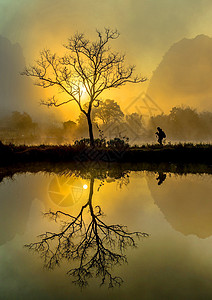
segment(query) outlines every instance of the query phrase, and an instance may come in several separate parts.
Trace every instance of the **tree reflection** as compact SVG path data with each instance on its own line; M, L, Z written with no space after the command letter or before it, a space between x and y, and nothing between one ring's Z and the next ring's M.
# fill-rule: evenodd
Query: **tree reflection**
M127 258L124 252L128 247L136 247L136 239L142 237L147 237L148 233L136 232L132 232L128 231L127 227L119 224L112 225L108 225L101 219L104 215L100 206L93 206L92 200L94 191L94 176L90 177L90 188L88 201L82 207L77 217L62 211L44 213L55 221L60 221L61 229L58 233L52 232L47 232L40 235L38 241L24 246L39 253L44 260L44 266L48 269L53 269L60 264L63 259L73 263L73 267L71 267L67 273L74 278L73 282L83 288L88 285L88 280L93 277L101 277L101 285L107 282L109 287L120 286L124 280L120 277L113 275L113 267L127 262ZM86 215L88 209L89 222Z

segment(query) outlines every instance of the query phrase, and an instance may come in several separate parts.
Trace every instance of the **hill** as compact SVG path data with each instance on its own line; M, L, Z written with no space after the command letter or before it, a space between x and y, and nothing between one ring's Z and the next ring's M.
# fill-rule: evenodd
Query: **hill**
M211 86L212 78L212 38L204 35L199 35L193 39L183 39L171 46L154 72L148 88L147 93L153 100L159 104L164 111L169 111L173 106L186 105L197 108L199 110L212 110L212 84Z

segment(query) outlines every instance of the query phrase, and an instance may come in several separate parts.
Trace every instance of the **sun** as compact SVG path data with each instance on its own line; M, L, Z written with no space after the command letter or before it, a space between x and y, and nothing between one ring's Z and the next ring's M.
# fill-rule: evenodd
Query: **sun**
M82 94L85 94L86 92L86 87L84 86L82 86L81 89Z
M83 186L83 189L87 189L88 187L85 183Z

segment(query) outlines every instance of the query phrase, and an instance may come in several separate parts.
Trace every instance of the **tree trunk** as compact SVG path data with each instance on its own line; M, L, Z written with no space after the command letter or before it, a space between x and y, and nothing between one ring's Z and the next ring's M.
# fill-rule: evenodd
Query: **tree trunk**
M87 117L88 124L89 130L90 144L92 146L94 146L94 141L93 130L91 118L90 114L88 114Z

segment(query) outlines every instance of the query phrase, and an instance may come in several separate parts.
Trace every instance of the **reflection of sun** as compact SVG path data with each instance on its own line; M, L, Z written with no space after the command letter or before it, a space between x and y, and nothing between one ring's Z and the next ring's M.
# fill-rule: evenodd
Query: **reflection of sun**
M83 186L83 189L87 189L88 187L85 183Z
M49 183L48 192L50 200L58 206L64 207L68 207L76 204L81 198L83 194L83 185L81 181L73 176L66 176L62 175L64 176L54 176Z

